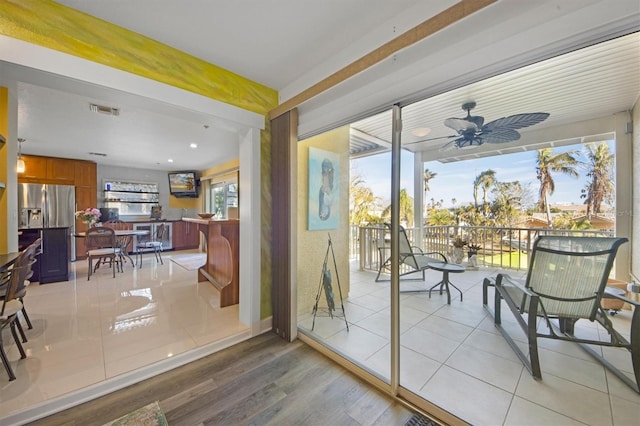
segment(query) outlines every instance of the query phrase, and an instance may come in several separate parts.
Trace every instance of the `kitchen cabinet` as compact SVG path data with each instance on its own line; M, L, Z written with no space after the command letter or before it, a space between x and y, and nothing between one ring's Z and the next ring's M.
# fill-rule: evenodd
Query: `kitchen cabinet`
M178 250L198 248L200 241L200 236L197 224L186 222L178 221L173 223L173 233L172 240L174 249Z
M61 184L75 185L75 160L59 158L47 158L46 173L46 177L48 180L55 181Z
M97 170L96 163L91 162L87 161L75 161L75 185L85 187L92 187L97 188Z
M33 179L37 179L37 181L46 180L47 174L47 157L31 156L23 155L22 158L25 163L25 172L18 175L18 182L30 180L28 181L33 183Z
M70 248L69 243L70 241L69 228L46 228L44 229L22 229L19 238L19 245L20 249L24 249L38 238L42 238L41 247L42 251L36 258L36 262L32 265L33 275L29 280L43 284L64 281L69 281L69 262Z

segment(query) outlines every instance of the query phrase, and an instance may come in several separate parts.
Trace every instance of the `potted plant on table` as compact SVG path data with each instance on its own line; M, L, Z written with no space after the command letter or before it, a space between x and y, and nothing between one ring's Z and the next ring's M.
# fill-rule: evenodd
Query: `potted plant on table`
M481 248L482 248L480 245L476 244L469 244L467 248L468 254L468 259L471 259L472 256L477 255Z
M92 208L90 207L83 210L75 211L75 217L79 219L89 227L91 227L95 225L101 216L101 212L96 208Z
M459 236L458 236L454 239L453 244L453 255L452 255L454 263L459 264L461 263L464 257L464 252L463 247L467 244L465 240L464 240Z

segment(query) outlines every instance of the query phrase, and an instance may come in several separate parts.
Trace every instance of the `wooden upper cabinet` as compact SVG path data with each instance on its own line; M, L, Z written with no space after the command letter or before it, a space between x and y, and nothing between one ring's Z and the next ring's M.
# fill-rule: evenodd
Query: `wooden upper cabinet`
M97 176L96 163L85 161L75 161L75 186L96 187L97 185Z
M97 179L97 167L96 163L88 161L49 157L45 157L24 155L23 158L25 162L25 172L18 175L18 182L33 183L41 183L62 184L96 188Z
M47 179L47 157L31 156L23 155L22 157L25 163L25 172L17 175L19 180L24 179Z
M73 185L75 180L75 165L76 161L74 160L58 158L47 158L47 179L51 180L60 181L61 183L65 183Z

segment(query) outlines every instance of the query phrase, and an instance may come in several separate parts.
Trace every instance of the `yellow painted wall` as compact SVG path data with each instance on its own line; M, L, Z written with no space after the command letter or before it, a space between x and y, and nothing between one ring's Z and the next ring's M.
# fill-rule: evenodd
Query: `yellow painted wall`
M4 87L0 87L0 132L7 141L4 145L0 141L0 181L6 185L8 173L7 155L8 147L8 89ZM4 253L8 252L7 227L8 220L7 193L6 188L0 188L0 253Z
M338 274L343 298L347 297L350 285L349 268L349 225L348 221L349 199L349 126L342 127L302 141L298 145L298 212L297 216L298 248L297 288L298 314L301 319L312 312L318 290L324 258L327 251L328 241L328 233L330 233L337 264ZM339 154L340 161L339 174L339 224L338 229L308 231L308 206L309 194L308 175L309 146ZM333 281L333 288L337 310L339 308L339 293L332 259L330 254L329 263ZM324 302L324 296L320 301Z

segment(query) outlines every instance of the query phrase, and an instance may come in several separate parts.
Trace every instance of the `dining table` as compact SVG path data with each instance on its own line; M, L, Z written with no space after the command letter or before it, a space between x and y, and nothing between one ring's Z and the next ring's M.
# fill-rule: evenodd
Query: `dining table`
M2 272L6 270L12 266L13 265L20 254L19 252L10 252L8 253L0 253L0 272Z
M115 229L114 232L123 256L127 257L133 266L135 263L130 256L126 248L129 244L131 240L134 236L142 236L151 234L149 230L123 229ZM86 232L79 232L73 235L77 237L82 237L82 238L86 236Z

